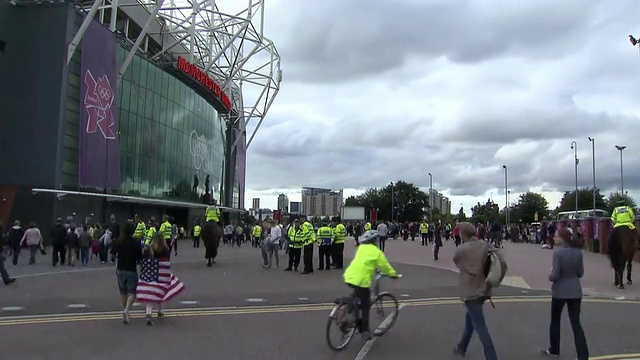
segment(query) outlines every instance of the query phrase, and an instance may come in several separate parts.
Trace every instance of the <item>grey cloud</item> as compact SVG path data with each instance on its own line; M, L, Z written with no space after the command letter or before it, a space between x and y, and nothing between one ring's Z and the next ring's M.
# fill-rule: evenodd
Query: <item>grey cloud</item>
M346 79L381 73L402 66L410 55L430 57L445 56L454 62L475 63L505 55L530 57L534 59L557 57L582 46L582 32L588 28L590 19L597 7L592 3L573 1L560 2L542 1L531 3L498 2L488 10L472 2L460 1L407 3L387 0L356 1L330 0L315 4L313 11L299 17L291 17L291 22L283 25L287 35L280 39L280 48L292 73L292 79L303 81L338 82ZM308 2L285 3L295 11L303 11L309 7Z

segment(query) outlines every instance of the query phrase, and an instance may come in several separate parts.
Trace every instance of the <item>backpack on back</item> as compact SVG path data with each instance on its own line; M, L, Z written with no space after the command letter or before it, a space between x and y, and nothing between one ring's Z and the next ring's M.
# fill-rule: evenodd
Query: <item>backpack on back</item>
M493 288L499 287L506 274L506 270L507 268L506 263L503 263L497 253L498 250L490 244L484 268L484 272L486 280L485 281Z

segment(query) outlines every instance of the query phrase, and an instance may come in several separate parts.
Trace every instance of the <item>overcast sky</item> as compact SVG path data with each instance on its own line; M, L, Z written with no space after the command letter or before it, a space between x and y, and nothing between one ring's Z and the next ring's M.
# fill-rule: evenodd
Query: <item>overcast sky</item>
M246 208L251 208L251 198L260 196L262 207L275 208L277 193L286 192L292 200L299 200L301 186L343 188L347 194L356 194L368 187L380 187L402 178L427 190L431 171L435 187L451 198L454 212L463 204L468 214L470 206L491 196L503 207L504 203L504 163L509 169L509 189L515 194L529 190L543 192L553 209L564 191L574 189L572 140L578 142L578 183L580 187L592 186L591 145L587 137L596 138L596 181L606 194L620 189L620 162L616 144L629 146L624 152L624 186L635 198L640 192L640 160L637 155L640 132L640 55L627 38L629 34L640 35L639 4L633 1L588 1L326 0L271 0L267 2L265 34L275 42L282 57L283 80L280 93L248 151Z

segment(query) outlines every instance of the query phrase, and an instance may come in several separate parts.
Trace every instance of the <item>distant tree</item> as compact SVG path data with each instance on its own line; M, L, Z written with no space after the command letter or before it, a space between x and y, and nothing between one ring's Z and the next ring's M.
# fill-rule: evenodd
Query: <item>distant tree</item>
M364 206L368 210L377 208L379 220L391 220L392 210L392 205L395 219L402 221L420 221L424 215L424 209L428 207L428 195L413 184L402 181L399 181L392 186L390 184L383 188L369 188L361 195L353 197L348 197L345 201L345 206Z
M478 202L472 209L472 216L471 220L475 223L482 223L493 222L499 220L499 206L491 200L489 199L486 203L482 204Z
M593 188L582 188L578 190L578 210L587 210L593 208ZM555 211L556 212L571 211L575 210L575 191L569 191L564 193L559 206ZM607 204L604 198L600 193L600 190L596 188L596 207L599 209L603 209L607 208Z
M544 217L548 216L548 202L541 194L533 192L527 192L520 195L517 202L513 207L513 215L511 219L524 222L525 223L531 223L535 221L541 221ZM539 219L535 220L536 211Z
M606 209L611 215L617 206L618 201L623 200L625 201L627 205L632 207L637 215L638 211L638 208L635 200L628 195L620 192L614 192L609 195L606 201L607 204Z
M364 206L361 201L361 200L360 196L356 197L357 196L350 196L345 199L345 206Z

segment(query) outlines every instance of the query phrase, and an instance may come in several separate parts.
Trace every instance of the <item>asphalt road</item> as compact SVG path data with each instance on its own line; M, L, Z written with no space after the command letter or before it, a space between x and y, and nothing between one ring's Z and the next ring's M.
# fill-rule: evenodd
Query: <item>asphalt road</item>
M396 255L389 256L391 262L405 276L400 280L383 279L382 286L404 302L396 326L386 336L365 342L357 336L345 351L335 353L325 344L325 328L332 300L349 292L342 282L340 271L317 271L311 275L284 272L282 268L265 270L258 250L248 247L233 249L222 247L219 261L212 269L205 266L202 249L183 249L174 262L174 271L187 286L186 291L168 306L167 317L151 327L145 326L139 306L130 325L121 324L114 270L112 266L92 265L88 268L51 268L49 264L9 266L9 270L20 277L17 283L0 289L0 359L176 359L299 359L303 360L340 359L453 359L451 348L462 332L464 310L457 298L457 275L449 270L393 262ZM546 346L550 306L547 292L503 286L496 293L496 308L485 307L486 317L501 359L527 360L541 358L538 351ZM640 345L637 340L637 313L640 302L588 299L583 307L583 320L592 356L640 353ZM570 328L566 318L563 324L562 351L564 359L575 359ZM483 359L481 346L474 338L466 359ZM372 323L378 323L383 319L373 319Z
M204 249L183 248L178 257L174 257L173 271L186 286L186 290L176 299L170 303L169 307L185 307L240 306L260 304L291 304L332 302L335 298L347 295L349 291L342 281L342 271L316 271L310 275L283 271L287 256L282 254L283 265L278 269L263 270L260 251L248 246L233 249L223 246L217 264L208 269L203 258ZM113 265L94 264L87 268L69 266L52 268L43 258L35 273L29 265L20 265L16 272L19 277L17 283L0 289L0 315L25 315L87 311L102 311L119 310L119 298ZM397 281L382 279L382 287L402 299L457 296L457 274L450 271L430 267L395 263L390 259L396 269L404 275L403 279ZM531 295L548 293L543 291L526 290L504 286L496 292L500 295Z

